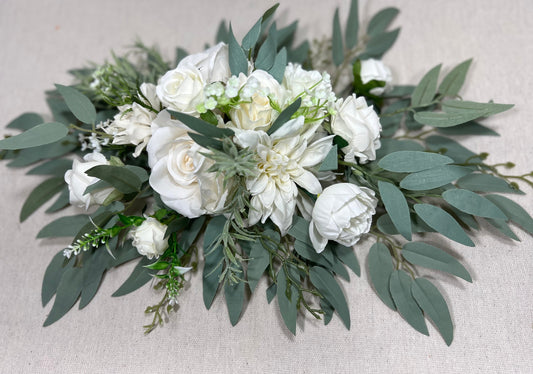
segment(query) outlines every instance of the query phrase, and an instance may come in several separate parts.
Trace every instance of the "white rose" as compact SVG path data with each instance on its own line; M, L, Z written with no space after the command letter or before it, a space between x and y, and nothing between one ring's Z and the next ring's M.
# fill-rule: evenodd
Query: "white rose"
M140 254L145 256L149 259L156 258L163 254L168 247L168 238L165 237L167 226L161 223L152 217L147 217L145 221L143 221L141 225L130 230L128 234L129 238L132 239L133 246L135 247Z
M170 119L170 114L166 111L161 111L152 124L152 136L148 144L147 149L149 160L149 164L152 170L149 181L153 189L160 194L162 201L169 207L188 218L194 218L207 213L215 213L223 209L226 193L222 185L222 176L216 179L216 174L207 171L213 162L200 154L209 151L201 147L190 138L188 134L191 130L179 121Z
M222 42L200 53L190 55L186 57L179 63L178 67L182 65L191 65L197 67L206 83L210 83L218 81L226 82L231 75L231 70L229 64L229 59L228 46Z
M133 155L134 157L138 157L147 144L151 136L151 123L157 114L151 110L137 103L134 103L130 105L118 106L120 112L115 116L112 123L103 129L107 133L113 135L113 144L131 144L137 146ZM156 86L149 83L143 83L140 87L141 92L144 97L141 96L141 100L156 110L160 109L160 102L156 95Z
M333 116L331 126L332 132L346 140L349 144L341 150L345 153L345 161L354 163L357 156L360 163L365 163L376 158L376 150L381 147L380 138L381 125L377 114L371 105L369 108L364 97L357 97L354 94L346 99L339 99L336 104L336 108L337 114Z
M392 87L391 83L392 81L392 75L391 70L380 60L372 59L369 59L361 61L361 67L360 76L363 84L367 84L369 82L373 80L385 82L385 87L376 87L370 90L370 93L374 95L379 96L386 92L390 91Z
M272 108L269 97L276 101L279 105L283 105L284 97L284 92L280 84L268 73L262 70L256 70L247 77L243 74L239 75L240 88L242 88L241 95L245 100L249 101L240 104L231 110L229 114L232 123L227 126L247 130L261 130L266 131L277 117L279 113Z
M159 80L156 91L158 97L165 107L177 111L186 113L192 115L198 116L197 106L205 101L204 89L205 81L201 71L196 66L188 64L179 64L177 68L166 73Z
M372 190L349 183L338 183L325 188L316 200L312 214L312 220L309 228L310 238L315 249L318 253L322 252L327 244L328 240L333 240L345 246L351 247L359 240L361 236L369 231L372 223L372 217L375 213L377 201Z
M67 183L69 190L69 196L70 204L88 209L93 204L102 205L105 200L114 189L115 188L106 188L98 190L85 194L85 190L91 185L99 181L100 179L87 175L85 172L93 167L101 165L110 165L105 156L100 153L95 152L85 155L82 162L76 159L73 162L72 169L67 171L64 176L65 182Z

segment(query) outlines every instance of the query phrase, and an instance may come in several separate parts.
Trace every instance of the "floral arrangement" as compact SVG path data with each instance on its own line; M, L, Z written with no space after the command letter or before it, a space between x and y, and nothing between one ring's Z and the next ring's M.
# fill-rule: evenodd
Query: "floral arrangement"
M501 169L514 167L511 162L493 165L485 163L486 153L473 152L452 139L456 135L498 135L478 121L510 109L513 105L465 100L458 95L472 60L461 62L440 79L441 64L428 71L416 86L393 86L391 70L380 59L397 39L400 29L387 30L399 10L390 7L379 12L364 27L359 24L357 0L353 0L344 28L336 11L333 21L332 37L294 45L297 22L280 29L274 20L275 6L265 12L240 41L222 21L215 45L195 55L178 48L175 63L166 62L156 48L137 43L130 53L100 65L71 71L77 83L71 86L58 85L46 95L54 120L46 123L38 113L24 113L6 127L24 131L0 140L0 156L13 167L33 166L28 173L49 177L33 190L21 209L21 222L58 194L47 212L56 212L72 204L80 210L79 215L58 217L39 232L38 238L65 237L74 239L54 256L43 277L42 305L56 298L44 325L55 323L79 301L80 310L94 298L105 272L135 259L139 263L113 296L126 295L149 283L162 294L161 301L145 310L153 319L145 328L149 333L176 310L190 271L202 271L203 302L209 309L217 293L224 293L231 324L239 322L248 290L253 294L261 277L268 278L267 298L269 302L275 298L286 327L295 335L298 311L305 311L328 324L335 313L349 330L350 310L337 278L350 279L348 269L358 276L361 240L374 240L367 257L371 285L380 299L418 331L427 335L426 317L432 321L448 345L453 341L453 323L444 297L433 283L419 275L419 267L449 273L471 283L471 277L463 265L446 251L429 243L435 233L466 246L475 246L467 233L478 230L481 218L508 237L518 240L508 224L513 223L533 234L533 219L524 209L500 193L523 194L516 180L532 186L531 174L515 176L503 174Z

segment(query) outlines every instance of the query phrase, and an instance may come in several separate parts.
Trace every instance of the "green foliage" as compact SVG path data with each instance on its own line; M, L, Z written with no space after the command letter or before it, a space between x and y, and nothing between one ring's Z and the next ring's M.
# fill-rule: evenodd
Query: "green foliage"
M428 204L414 204L414 209L419 217L429 226L435 230L448 238L464 245L473 247L475 245L452 216L440 208L436 206Z
M293 115L297 112L301 105L301 98L298 98L280 113L279 115L268 130L267 134L271 135L275 132L291 119Z
M411 100L411 107L422 107L427 106L431 104L435 95L437 91L437 86L438 78L441 67L441 65L439 64L424 75L420 82L416 87L412 95Z
M74 88L57 84L55 86L65 101L66 104L73 115L80 121L87 124L94 124L96 120L96 110L93 104L90 99Z
M398 231L406 240L411 240L411 225L409 207L403 193L393 184L387 182L379 181L378 186L381 199L394 225Z
M52 178L48 179L37 186L30 194L26 200L21 210L19 219L21 223L25 220L38 209L55 195L61 191L65 183L63 178L57 177Z
M368 269L371 282L380 299L391 309L396 310L395 304L392 298L389 286L391 275L394 270L392 259L390 255L389 250L386 245L378 242L371 247L368 256Z
M422 311L411 293L411 288L413 281L409 275L402 270L394 270L390 277L390 292L399 313L414 329L425 335L429 335Z
M40 115L36 113L29 112L20 115L9 123L6 127L9 128L20 129L18 130L26 131L37 125L44 123L43 119Z
M56 142L66 136L68 132L68 130L66 126L60 123L54 122L37 125L18 135L10 137L0 140L0 149L9 150L16 150L30 148L44 145Z

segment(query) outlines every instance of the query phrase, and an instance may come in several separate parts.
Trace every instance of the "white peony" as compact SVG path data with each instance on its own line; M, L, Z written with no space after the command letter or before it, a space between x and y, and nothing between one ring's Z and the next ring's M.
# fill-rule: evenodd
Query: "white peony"
M191 65L196 67L200 72L205 82L210 83L220 81L226 82L231 75L231 72L229 64L229 57L228 46L222 42L200 53L190 55L181 60L177 67L182 66Z
M103 128L105 132L113 136L112 143L121 145L126 144L136 145L135 151L133 156L138 157L147 144L151 136L151 121L156 118L157 113L137 103L134 103L130 105L118 106L120 112L116 115L110 125ZM156 94L156 86L149 83L144 83L139 87L142 94L141 100L157 111L160 107L160 102Z
M350 183L338 183L328 187L320 194L315 203L312 214L312 219L309 229L310 238L315 249L318 253L322 252L327 244L328 240L333 240L345 246L352 246L357 243L361 236L369 231L371 226L372 220L378 200L374 196L374 192L368 188L360 187Z
M168 238L165 237L167 226L161 223L152 217L147 217L140 226L135 227L129 231L128 236L132 241L133 245L141 255L145 256L149 259L156 258L163 254L168 247Z
M328 136L311 143L310 142L320 124L314 124L306 128L303 117L301 116L287 122L270 136L262 131L256 131L235 129L236 143L243 147L247 147L255 152L258 158L257 175L247 180L247 188L251 194L251 207L248 218L250 226L260 221L264 223L269 217L279 228L282 234L286 233L292 223L292 219L295 209L298 192L297 185L315 195L323 191L320 183L312 170L322 162L332 147L332 137Z
M65 182L67 183L69 190L69 196L70 204L87 209L93 204L102 205L105 200L114 189L110 187L98 190L85 194L85 190L91 185L101 180L99 178L88 176L85 172L93 167L101 165L109 165L109 161L100 153L94 152L85 155L82 161L75 159L72 165L72 169L67 171L64 176Z
M273 109L270 103L270 98L276 101L281 107L284 103L284 92L280 84L268 73L262 70L256 70L247 77L241 73L239 77L239 87L242 99L247 100L231 110L229 114L231 121L227 126L246 130L261 130L266 131L277 117L279 113Z
M148 144L147 149L149 160L149 165L152 170L149 181L153 189L160 194L162 201L169 207L188 218L195 218L207 213L216 213L223 208L227 192L222 187L222 177L216 178L215 173L206 172L213 163L200 153L210 152L201 147L190 138L188 134L191 130L179 121L171 119L168 111L161 111L152 124L152 136Z
M356 156L361 164L376 159L376 150L381 147L380 138L381 125L377 114L371 105L369 108L363 96L357 98L353 93L352 95L345 99L339 99L336 104L336 109L337 113L332 118L331 127L334 134L339 136L346 140L349 144L341 150L345 153L345 161L354 163Z
M379 96L386 92L390 91L392 87L391 83L392 81L392 74L390 69L380 60L373 59L369 59L361 61L361 67L360 76L363 84L366 84L373 80L385 82L385 87L376 87L370 90L370 93L374 95Z
M198 116L197 106L205 101L204 87L206 83L202 73L199 68L191 64L179 64L177 68L166 73L159 80L156 91L158 97L165 107L177 111L186 113L192 115Z

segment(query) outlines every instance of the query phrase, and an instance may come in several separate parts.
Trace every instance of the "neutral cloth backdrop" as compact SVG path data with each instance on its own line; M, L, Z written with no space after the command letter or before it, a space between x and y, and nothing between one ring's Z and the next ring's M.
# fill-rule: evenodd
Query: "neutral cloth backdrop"
M299 320L296 337L290 335L283 325L275 300L270 306L264 298L265 282L260 282L257 294L251 299L239 324L231 328L222 297L218 297L209 313L202 304L200 276L194 274L191 287L180 297L181 308L164 327L144 337L142 325L148 322L142 311L160 296L148 286L121 299L110 297L132 270L132 263L107 274L95 299L82 311L74 309L50 328L41 327L52 304L43 309L40 303L41 280L48 262L66 241L33 239L42 226L56 217L45 215L42 209L21 225L17 219L25 197L43 179L0 165L0 373L147 373L152 372L201 373L430 373L533 373L533 270L532 236L515 229L522 243L511 242L486 227L473 237L475 249L455 244L449 246L473 275L473 284L433 272L433 278L449 302L455 327L455 340L448 348L432 325L429 337L418 334L376 297L368 282L365 258L371 243L367 241L356 248L363 267L362 276L342 285L350 303L352 327L348 332L337 317L326 327L308 316ZM171 58L176 45L198 53L206 42L212 42L220 18L230 19L239 38L274 1L267 0L169 1L59 1L1 0L0 5L0 135L8 133L3 126L25 110L48 114L43 91L53 88L53 83L71 84L67 69L84 66L89 60L100 63L110 56L110 49L121 52L139 36L148 44L158 43L166 57ZM514 109L483 122L502 134L498 137L462 138L462 142L477 152L490 152L489 162L515 161L517 175L531 171L533 124L531 62L533 58L533 1L476 0L402 1L361 1L361 17L366 19L384 6L399 6L402 12L393 24L402 28L399 39L384 59L392 68L397 84L416 83L428 69L442 62L445 70L473 56L474 60L462 94L470 100L515 103ZM300 18L299 39L329 34L335 5L340 6L341 15L347 15L349 1L293 0L282 3L278 15L282 26ZM528 195L513 198L532 213L532 188L522 185Z

